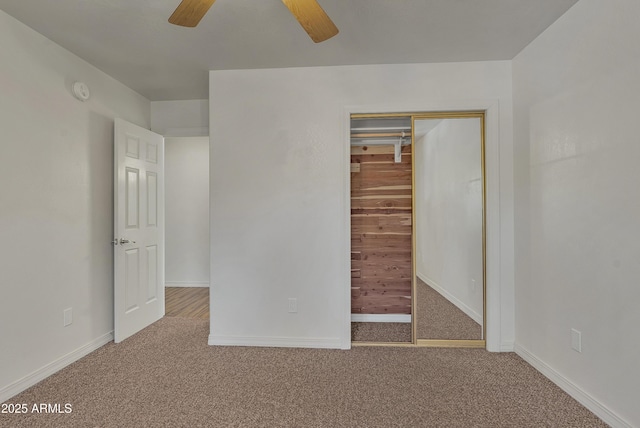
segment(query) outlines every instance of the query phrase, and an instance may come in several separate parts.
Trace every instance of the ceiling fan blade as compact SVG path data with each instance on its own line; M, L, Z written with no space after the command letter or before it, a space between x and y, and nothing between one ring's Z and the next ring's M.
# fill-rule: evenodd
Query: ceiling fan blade
M195 27L204 16L215 1L216 0L183 0L180 4L169 18L169 22L173 24L188 27Z
M339 30L321 7L316 0L282 0L314 42L317 43L324 41L338 34Z

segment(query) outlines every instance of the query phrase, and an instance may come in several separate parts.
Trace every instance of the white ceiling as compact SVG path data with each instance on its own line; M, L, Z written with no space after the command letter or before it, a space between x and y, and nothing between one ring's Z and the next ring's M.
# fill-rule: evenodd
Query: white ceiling
M196 29L173 26L166 21L181 0L0 0L0 9L81 57L151 100L208 99L208 70L393 63L423 63L511 59L538 35L574 4L578 0L318 0L340 30L338 36L319 44L314 44L280 0L217 0Z

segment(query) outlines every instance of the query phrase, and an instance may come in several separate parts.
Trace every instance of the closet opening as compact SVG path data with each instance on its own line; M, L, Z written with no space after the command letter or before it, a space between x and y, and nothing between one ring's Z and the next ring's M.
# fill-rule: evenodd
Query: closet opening
M411 117L399 117L359 118L351 117L351 280L352 342L375 342L412 343L411 319L412 307L412 189Z
M351 168L351 332L353 345L436 346L459 347L485 347L486 315L485 282L485 196L486 190L484 169L485 115L483 111L463 112L394 113L390 114L351 114L350 148Z

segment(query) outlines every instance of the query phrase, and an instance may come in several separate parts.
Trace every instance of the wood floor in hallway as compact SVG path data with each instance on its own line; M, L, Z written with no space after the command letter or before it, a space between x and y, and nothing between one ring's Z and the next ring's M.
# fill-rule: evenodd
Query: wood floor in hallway
M165 287L165 316L170 317L194 318L199 319L209 320L209 287Z

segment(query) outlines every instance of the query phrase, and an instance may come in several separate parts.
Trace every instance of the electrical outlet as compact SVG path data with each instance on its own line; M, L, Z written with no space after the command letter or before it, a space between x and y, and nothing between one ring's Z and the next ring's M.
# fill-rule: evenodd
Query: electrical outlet
M471 281L471 290L474 292L478 291L477 290L476 286L477 288L476 280L472 278Z
M72 308L68 308L63 311L63 316L64 320L63 325L64 327L68 326L73 323Z
M577 330L572 328L571 331L571 348L580 353L582 352L581 333L581 332Z
M289 298L288 301L288 312L291 313L297 313L297 298Z

